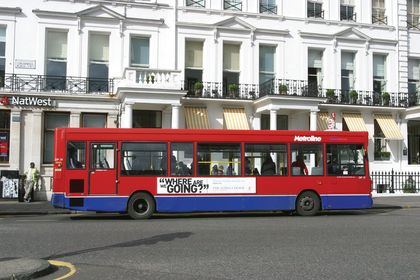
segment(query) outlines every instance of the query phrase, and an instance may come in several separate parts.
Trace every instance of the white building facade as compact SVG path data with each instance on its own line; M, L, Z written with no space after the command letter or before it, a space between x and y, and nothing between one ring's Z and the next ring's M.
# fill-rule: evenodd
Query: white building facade
M369 132L370 143L369 154L371 171L418 171L420 163L420 49L419 0L133 0L3 0L0 4L0 170L17 170L22 175L32 160L41 169L42 178L38 199L48 199L50 195L53 157L53 128L58 127L137 127L180 128L320 130L332 129Z

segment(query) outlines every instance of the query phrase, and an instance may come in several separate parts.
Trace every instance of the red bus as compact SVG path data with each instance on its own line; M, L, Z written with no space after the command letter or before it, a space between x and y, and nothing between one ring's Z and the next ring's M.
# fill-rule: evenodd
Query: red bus
M368 132L304 131L219 130L151 129L126 129L58 128L55 132L55 150L52 204L56 207L78 210L128 213L134 219L148 218L155 212L262 211L273 210L294 211L300 215L315 215L321 210L370 208L372 204L371 191L371 180L369 176L367 153Z

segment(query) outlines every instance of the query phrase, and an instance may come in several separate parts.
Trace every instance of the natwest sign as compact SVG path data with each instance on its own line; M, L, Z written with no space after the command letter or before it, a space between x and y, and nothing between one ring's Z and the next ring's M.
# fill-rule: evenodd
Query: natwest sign
M9 105L20 106L30 106L47 107L51 107L55 105L53 100L50 99L52 98L43 98L28 96L3 96L1 97L0 98L0 104L5 106Z
M294 138L294 141L299 142L321 142L322 140L322 138L321 137L317 137L312 135L313 136L297 136L297 134Z

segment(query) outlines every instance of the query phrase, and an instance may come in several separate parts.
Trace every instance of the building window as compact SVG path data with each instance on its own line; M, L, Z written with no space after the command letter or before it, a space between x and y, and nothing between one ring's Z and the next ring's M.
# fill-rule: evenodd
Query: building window
M83 113L82 116L82 127L91 128L104 128L106 127L107 119L107 115L105 114L87 113Z
M69 113L58 113L46 112L44 116L44 137L43 163L50 164L48 163L53 163L54 151L54 129L57 128L68 127L69 123Z
M5 70L6 60L5 56L6 38L6 28L0 26L0 88L4 88Z
M277 130L288 130L288 115L277 115ZM263 130L270 130L270 115L268 114L262 114L261 117L261 124L260 129Z
M186 0L186 6L196 7L200 7L204 8L205 6L205 0Z
M191 95L196 89L198 96L202 93L199 86L195 87L196 82L202 82L203 64L203 42L199 41L185 41L185 76L186 88Z
M277 9L276 0L260 0L260 13L277 14Z
M66 79L67 57L67 31L57 31L47 30L46 39L46 81L45 90L66 90Z
M420 104L420 95L419 91L420 87L420 59L409 59L408 62L408 88L409 106L414 106Z
M224 9L227 10L242 11L242 0L224 0Z
M341 55L341 96L341 101L346 103L350 101L349 97L349 93L354 87L354 60L355 54L350 52L342 52Z
M108 71L109 59L109 35L105 34L90 34L89 41L89 83L88 88L89 92L108 92Z
M132 38L131 36L130 49L130 66L135 67L149 68L149 38L133 36Z
M382 103L381 98L382 92L386 91L385 90L386 84L386 56L384 55L375 55L374 53L373 58L373 103L374 105L378 105Z
M323 51L321 50L311 50L311 48L308 52L308 91L307 95L310 96L318 96L318 92L322 87L322 82L323 78L322 67Z
M146 110L133 110L133 122L132 127L135 128L162 128L162 112L160 111Z
M10 141L10 111L0 110L0 162L7 162L9 161L10 149L9 145Z
M307 1L307 17L310 18L324 18L324 12L322 9L322 3L311 1Z
M340 11L340 20L343 20L356 21L356 14L354 11L354 5L353 0L341 0Z
M272 82L275 76L275 68L274 64L275 58L276 48L271 46L260 46L259 49L259 84L263 84L267 82Z
M420 0L407 0L408 4L408 9L407 20L408 28L410 28L420 30L420 23L419 18L420 20Z
M385 0L372 0L372 23L375 24L387 24L387 18L385 15Z
M238 89L239 82L240 76L240 44L233 44L225 43L223 46L223 92L225 96L229 94L229 97L234 97L239 94Z
M374 120L374 160L379 161L386 161L390 160L390 156L391 154L388 150L387 143L385 139L385 137L377 121L378 120Z
M416 121L410 120L408 122L408 164L420 164L420 121Z

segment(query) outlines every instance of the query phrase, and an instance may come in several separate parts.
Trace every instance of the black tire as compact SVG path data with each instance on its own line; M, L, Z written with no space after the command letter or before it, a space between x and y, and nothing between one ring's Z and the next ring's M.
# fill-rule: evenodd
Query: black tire
M311 191L305 191L299 195L296 201L296 211L298 215L303 216L313 216L317 214L320 210L320 200L318 196L318 195Z
M153 198L153 197L146 193L135 193L129 200L127 208L129 216L134 219L147 219L151 217L155 210L155 202Z

